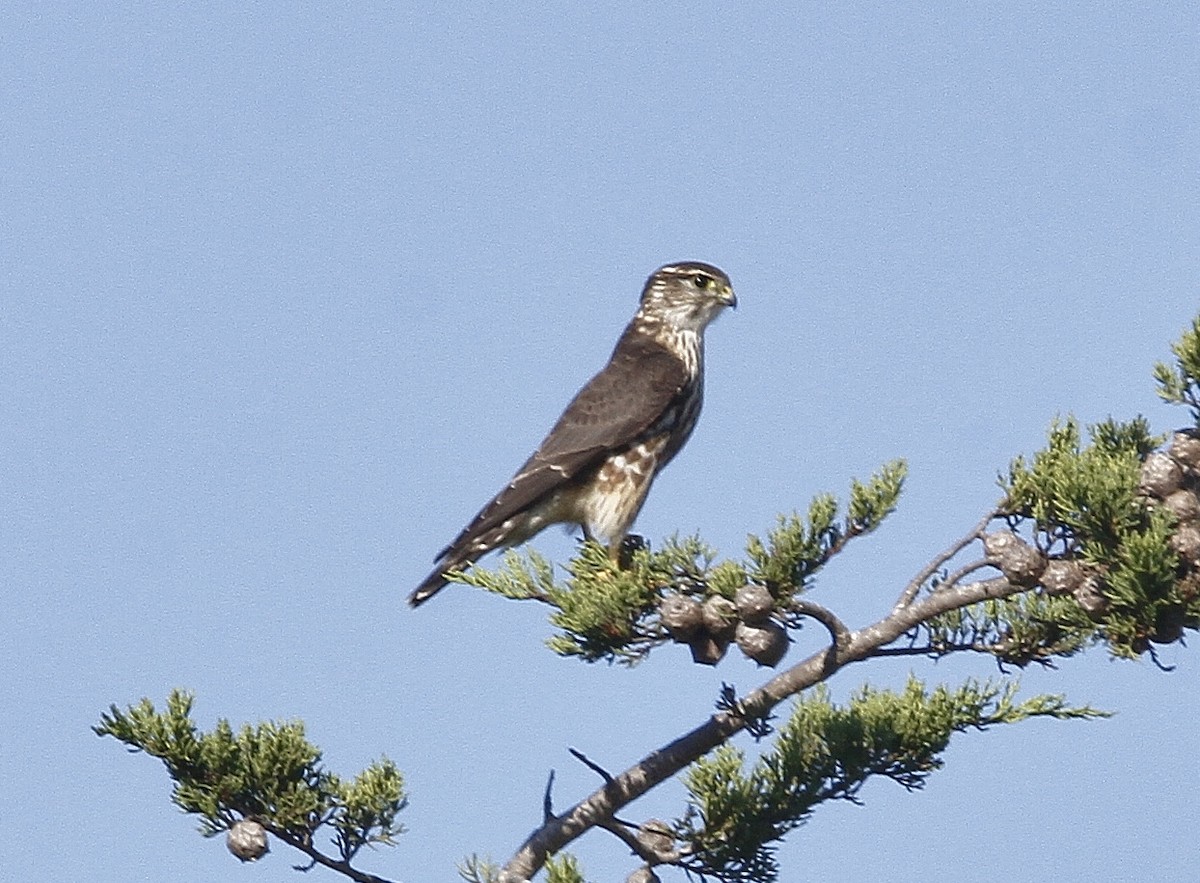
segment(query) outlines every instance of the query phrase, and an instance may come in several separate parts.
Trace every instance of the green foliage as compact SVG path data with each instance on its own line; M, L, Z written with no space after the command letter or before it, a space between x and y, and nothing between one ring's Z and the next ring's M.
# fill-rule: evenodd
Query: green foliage
M202 733L191 718L193 695L174 689L161 713L147 698L123 711L113 705L93 730L99 736L109 736L161 760L174 783L172 799L184 812L201 816L200 831L210 837L232 826L239 818L253 818L276 835L307 844L321 827L328 826L341 860L348 862L367 844L391 844L404 829L395 819L406 804L402 775L386 757L370 766L348 783L321 768L321 752L306 739L300 722L247 724L235 733L227 720L219 720L212 732Z
M856 479L852 480L851 495L848 510L846 532L852 535L860 535L872 532L893 512L901 494L907 473L907 462L898 459L888 462L864 485Z
M1095 625L1073 597L1053 597L1043 593L1029 592L999 601L989 601L953 610L922 623L917 629L923 632L934 655L943 655L967 649L994 654L1001 662L1023 667L1031 662L1047 662L1054 657L1067 658L1100 640Z
M752 578L770 588L774 594L781 591L796 592L827 561L832 552L841 542L844 535L837 521L838 507L836 499L832 494L820 494L811 501L806 519L796 513L778 517L777 527L768 534L765 542L756 535L749 535L747 542L747 554L752 564Z
M475 855L470 855L457 868L460 877L468 883L498 883L501 870L500 866L489 860Z
M546 883L585 883L584 876L575 857L569 853L561 853L546 861Z
M1103 592L1110 603L1101 620L1105 636L1115 655L1133 657L1147 650L1148 642L1171 643L1178 639L1183 626L1193 629L1200 627L1200 601L1194 585L1176 579L1179 558L1168 546L1175 520L1165 509L1157 508L1151 512L1145 529L1131 534L1114 553L1114 559L1108 570Z
M765 541L753 535L747 539L748 562L716 561L717 552L695 537L667 539L659 550L635 549L618 566L602 546L586 541L566 568L566 579L556 582L552 564L534 551L506 552L500 568L493 570L477 567L451 575L451 579L514 599L543 601L555 608L550 621L560 631L546 642L555 653L591 661L635 663L668 637L656 617L665 590L704 599L716 595L732 599L739 588L753 581L767 586L784 610L789 600L804 589L817 571L851 539L873 531L893 511L902 489L907 466L900 459L887 464L867 482L852 481L849 504L843 516L833 495L819 494L812 502L806 519L796 515L782 519Z
M1062 719L1104 717L1095 709L1068 707L1062 697L1042 695L1017 703L1015 683L998 686L970 681L955 690L942 686L929 690L912 677L901 693L864 687L843 708L833 704L822 686L797 701L789 721L780 729L774 745L746 773L743 753L726 744L692 766L685 781L691 795L689 814L676 823L676 835L694 851L684 865L690 872L724 881L772 882L780 876L773 849L783 836L806 821L816 804L831 799L853 800L871 776L887 777L909 789L920 789L929 773L942 765L940 756L954 733L1038 717Z
M1081 448L1080 427L1073 418L1052 425L1047 447L1035 454L1031 466L1020 456L1012 462L1006 488L1005 513L1033 518L1037 528L1049 539L1061 539L1091 563L1104 562L1126 537L1145 522L1146 509L1136 493L1142 459L1163 440L1150 435L1147 422L1141 417L1121 425L1110 420L1089 428L1091 444Z
M811 579L851 538L873 532L896 507L908 468L903 460L895 460L885 465L864 484L853 479L847 514L839 520L839 504L832 494L820 494L811 501L806 519L795 513L787 517L780 517L776 528L769 533L765 541L753 534L747 540L748 571L752 580L768 587L777 598L787 599L804 590Z
M451 571L446 574L450 581L481 588L514 600L546 599L555 588L554 565L534 549L526 549L523 553L511 548L503 552L501 568L495 570L473 567L466 571Z
M1108 420L1089 429L1090 444L1083 446L1078 424L1072 418L1052 426L1047 447L1034 455L1031 465L1019 456L1010 467L1003 510L1014 522L1031 521L1038 545L1044 550L1081 560L1101 576L1099 590L1108 603L1095 617L1097 634L1105 640L1114 656L1133 657L1147 651L1150 641L1160 638L1160 622L1173 617L1190 621L1198 611L1187 612L1188 599L1179 590L1177 579L1179 559L1168 543L1175 523L1166 509L1151 505L1137 492L1142 461L1163 440L1150 434L1147 422L1140 417L1125 424ZM1047 628L1055 641L1060 631L1073 637L1065 645L1071 653L1083 644L1078 615L1062 603L1018 599L1003 602L1001 618L1013 623L1013 630Z
M747 541L748 564L727 560L715 564L716 552L696 538L671 537L659 550L637 549L619 566L600 545L586 541L566 568L567 579L556 582L551 562L531 550L523 554L509 550L497 571L476 567L450 578L512 599L537 599L554 607L550 622L561 631L546 642L555 653L591 661L637 662L667 637L655 617L665 589L704 599L715 594L732 599L738 588L751 581L766 585L782 605L805 588L815 573L852 538L873 531L895 507L907 472L904 462L898 460L887 464L866 483L853 480L847 512L841 517L836 499L828 493L816 496L805 519L795 515L782 519L765 541L752 534Z
M405 805L403 776L393 762L384 758L369 766L348 783L341 783L337 793L341 806L331 815L330 824L336 829L335 844L344 859L348 860L365 845L374 843L394 845L394 837L405 829L395 819Z
M561 853L548 859L545 866L546 876L546 883L585 883L583 873L575 857L569 853ZM498 865L477 856L471 856L458 866L459 876L468 883L497 883L500 877L501 869Z
M1196 316L1188 330L1172 346L1172 351L1176 358L1176 363L1173 367L1161 362L1155 365L1154 374L1159 387L1158 394L1165 401L1189 406L1196 426L1200 429L1200 316Z
M625 659L637 658L638 640L645 637L641 624L657 607L658 588L672 581L670 553L651 554L642 549L635 553L628 568L623 568L611 560L605 547L587 541L567 567L569 578L564 585L552 587L548 593L551 603L557 608L551 617L552 624L562 630L562 634L552 637L547 644L560 655L577 655L588 661L618 657ZM694 578L695 562L688 559L684 564L682 579Z
M636 549L619 565L611 560L606 548L592 542L583 542L576 557L565 567L567 578L556 583L550 563L533 550L507 552L498 571L477 567L453 577L458 581L509 597L542 600L555 608L550 621L561 631L546 642L555 653L591 661L637 662L666 637L654 620L663 589L669 587L700 595L715 593L730 596L747 581L745 571L737 562L713 563L717 553L695 537L679 538L670 537L659 550Z

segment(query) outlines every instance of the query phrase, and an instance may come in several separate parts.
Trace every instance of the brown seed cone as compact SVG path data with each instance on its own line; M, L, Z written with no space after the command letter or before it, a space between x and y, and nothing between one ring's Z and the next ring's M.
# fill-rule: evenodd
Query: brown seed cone
M1196 430L1186 429L1175 433L1168 448L1168 452L1172 458L1185 468L1195 473L1200 473L1200 435Z
M705 629L714 635L725 638L731 638L737 622L737 612L734 602L720 595L714 595L706 599L703 604L703 620Z
M634 870L626 877L626 883L660 883L660 879L652 869L644 866Z
M1043 553L1027 544L1021 537L1009 532L1001 531L984 535L984 547L989 559L1000 568L1006 579L1014 585L1030 587L1037 585L1042 574L1046 567L1047 561Z
M227 847L232 854L243 862L252 862L257 860L269 851L267 835L264 827L258 822L248 819L240 819L230 828L227 835Z
M704 619L702 605L696 598L678 593L670 593L663 598L660 607L660 621L676 642L686 642L702 627Z
M1181 487L1184 475L1181 466L1170 456L1161 452L1154 452L1149 455L1142 465L1139 482L1139 490L1158 499L1164 499Z
M640 825L636 837L639 844L644 850L661 860L666 860L674 850L675 839L668 824L658 819L650 819Z
M790 642L786 630L778 624L768 620L760 624L738 623L736 630L736 643L742 652L761 666L774 667L785 657Z
M715 637L705 630L700 630L690 639L689 644L692 655L693 661L698 664L714 666L722 659L726 652L730 643L729 639Z
M756 623L761 621L770 616L775 606L774 598L766 587L760 585L748 584L738 589L735 596L735 604L738 616L743 622Z
M1200 527L1193 523L1179 525L1171 537L1169 544L1174 551L1178 554L1184 564L1193 569L1200 567Z
M1045 556L1038 550L1026 544L1010 547L1000 559L1000 567L1005 576L1012 584L1029 587L1037 585L1047 564Z
M1110 603L1100 590L1100 580L1092 574L1086 578L1074 591L1074 596L1081 607L1094 621L1103 617L1108 608Z
M1072 593L1084 580L1086 573L1082 565L1076 561L1060 560L1049 560L1042 574L1040 581L1047 594L1054 595L1064 595Z
M1195 521L1200 518L1200 501L1191 490L1181 489L1172 493L1163 500L1163 504L1174 514L1180 523L1185 523Z
M990 560L997 561L1006 549L1015 544L1024 543L1017 535L1009 531L996 531L984 535L983 540L986 555Z

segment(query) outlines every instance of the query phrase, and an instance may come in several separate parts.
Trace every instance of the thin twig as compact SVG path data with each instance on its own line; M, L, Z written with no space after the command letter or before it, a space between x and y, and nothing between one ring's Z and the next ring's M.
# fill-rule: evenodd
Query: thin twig
M987 567L994 567L995 565L985 559L980 559L964 565L937 583L937 591L948 590L960 583L962 579L971 574Z
M990 653L994 652L994 646L981 642L971 642L969 643L949 643L931 644L920 646L894 647L887 647L876 650L872 655L878 657L926 656L936 658L955 652L969 652Z
M660 853L638 839L637 834L627 826L612 820L607 820L598 824L599 827L611 833L627 845L631 851L649 865L669 864L677 862L684 857L679 850L671 850L665 853ZM673 837L670 832L665 830L661 832L669 837Z
M594 772L596 773L607 782L611 782L613 779L612 775L596 763L592 761L585 755L581 752L568 746L569 753Z
M544 793L543 802L543 823L547 823L554 817L552 797L552 790L555 778L555 771L551 768L548 778Z
M912 604L922 588L934 574L966 547L984 534L989 523L1000 514L998 505L987 512L984 516L971 530L952 545L932 559L907 585L897 600L892 612L896 613Z
M315 864L319 864L336 872L344 875L357 883L394 883L388 879L360 871L352 867L349 862L335 859L320 852L308 841L277 827L269 822L257 819L267 831L284 843L300 851L310 858Z
M650 853L638 841L635 833L624 825L613 820L608 820L598 824L598 827L611 833L628 846L632 853L646 861L651 861Z
M826 627L831 636L834 646L840 648L850 639L851 632L845 624L828 608L805 599L796 598L789 605L789 609L799 614L816 620Z

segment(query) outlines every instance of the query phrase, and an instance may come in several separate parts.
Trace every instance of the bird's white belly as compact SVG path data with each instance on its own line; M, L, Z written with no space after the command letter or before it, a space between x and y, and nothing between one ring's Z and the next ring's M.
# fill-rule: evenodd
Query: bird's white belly
M610 546L620 542L631 527L645 500L656 471L658 457L666 443L666 436L641 443L628 451L611 457L600 469L581 499L582 519L592 537Z

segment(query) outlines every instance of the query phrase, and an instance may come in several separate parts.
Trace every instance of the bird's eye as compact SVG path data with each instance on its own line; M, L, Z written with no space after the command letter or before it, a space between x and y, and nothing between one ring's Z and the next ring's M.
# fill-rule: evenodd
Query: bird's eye
M693 283L698 289L703 290L707 289L713 282L712 278L703 274L697 274L693 276Z

